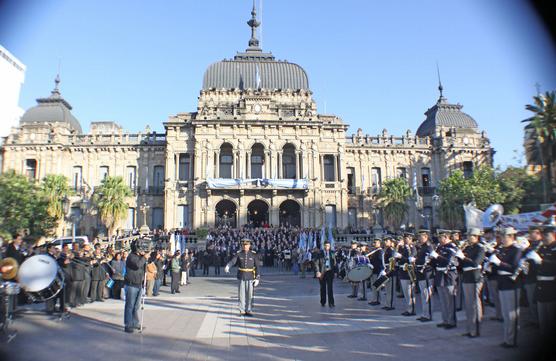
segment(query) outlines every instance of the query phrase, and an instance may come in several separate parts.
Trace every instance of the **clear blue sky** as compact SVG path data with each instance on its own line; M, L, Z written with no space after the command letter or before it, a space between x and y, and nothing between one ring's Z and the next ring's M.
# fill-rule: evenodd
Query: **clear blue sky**
M516 0L470 0L464 1L430 0L384 1L266 0L262 10L262 47L281 59L297 63L305 68L320 112L334 113L351 125L350 133L362 127L365 133L377 134L384 128L399 136L408 128L414 132L424 119L423 113L438 99L436 63L439 63L446 96L450 102L463 104L465 109L489 135L496 150L495 165L518 164L513 150L522 151L522 120L529 115L524 107L536 93L535 83L540 83L542 91L556 89L556 55L551 40L527 2ZM27 65L26 80L21 93L21 106L26 109L35 105L35 98L49 95L61 59L62 94L74 107L74 113L87 131L92 120L114 120L130 131L140 131L148 124L155 130L163 131L162 122L175 113L195 111L204 70L213 62L230 57L247 48L251 0L155 1L121 0L67 1L9 0L0 2L0 43Z

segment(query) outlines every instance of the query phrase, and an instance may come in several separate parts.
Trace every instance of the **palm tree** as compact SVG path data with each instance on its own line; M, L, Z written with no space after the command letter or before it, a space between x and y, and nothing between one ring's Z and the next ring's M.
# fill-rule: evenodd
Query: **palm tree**
M554 155L556 144L556 91L551 91L533 97L534 103L526 105L526 109L534 113L533 116L522 121L529 124L525 127L526 135L525 146L530 160L539 160L542 166L545 191L545 202L549 201L547 194L547 185L553 185L552 175L552 171Z
M377 203L383 210L385 219L389 225L390 225L396 230L400 229L401 224L406 216L409 208L407 202L412 196L410 187L407 181L402 178L394 178L385 181L382 186L377 198Z
M43 178L40 188L40 194L45 197L47 204L47 214L54 219L56 224L55 229L56 235L61 235L62 220L64 219L64 207L63 205L64 199L73 194L69 184L68 178L62 175L57 175L51 174Z
M128 206L127 199L133 195L132 191L128 185L126 185L122 177L111 177L109 176L104 179L99 187L95 189L93 200L101 219L108 231L108 238L110 240L114 231L121 221L125 220L128 214Z

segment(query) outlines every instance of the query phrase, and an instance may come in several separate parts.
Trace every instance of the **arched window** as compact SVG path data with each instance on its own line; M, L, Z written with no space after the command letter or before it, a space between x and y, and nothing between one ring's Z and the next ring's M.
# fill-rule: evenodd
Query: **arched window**
M263 178L264 154L264 146L259 143L255 143L251 149L251 158L250 162L251 170L251 178Z
M228 143L224 143L220 148L219 171L219 178L232 178L233 153L233 146Z
M282 171L284 179L296 179L297 176L296 171L296 161L295 156L296 158L295 147L291 144L286 144L283 149L282 160Z

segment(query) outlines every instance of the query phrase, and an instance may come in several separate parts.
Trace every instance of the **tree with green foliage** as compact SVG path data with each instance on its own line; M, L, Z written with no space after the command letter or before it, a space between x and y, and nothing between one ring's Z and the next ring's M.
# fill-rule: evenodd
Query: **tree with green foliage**
M501 203L505 200L505 196L497 179L494 170L490 167L484 166L477 169L470 178L466 178L461 170L456 170L448 177L442 180L439 185L439 193L441 202L440 207L440 212L443 222L449 227L453 229L462 229L465 225L465 217L463 205L472 202L480 209L484 209L490 205L496 203Z
M50 216L47 210L48 204L47 200L41 193L35 183L30 181L27 177L17 174L13 171L10 171L0 174L0 232L4 237L8 237L12 234L25 230L29 231L30 235L38 237L51 235L52 231L55 226L56 222L54 218Z
M542 201L542 186L540 177L537 175L529 175L525 169L516 167L509 167L497 175L497 179L500 185L500 188L505 197L504 201L501 203L504 207L505 214L514 214L538 210L538 206Z
M65 215L63 202L65 198L69 197L73 192L69 185L68 178L62 175L47 175L42 181L40 188L40 191L48 203L47 208L47 212L50 217L54 218L56 222L55 231L56 235L61 235L62 231L61 232L62 221Z
M388 224L392 226L394 230L398 230L406 216L409 208L408 201L412 196L411 189L406 179L400 178L394 178L385 181L382 186L377 198L377 204L382 208L385 219Z
M534 115L524 120L523 123L528 123L526 127L526 133L529 138L525 144L527 148L527 153L536 156L543 167L545 202L549 202L548 195L551 191L554 181L552 178L552 163L554 162L556 143L556 92L552 91L543 93L533 97L534 103L526 105L526 109L534 113Z
M93 201L102 221L108 230L108 236L110 240L113 234L119 224L127 218L129 206L127 200L134 194L122 177L111 177L109 176L104 179L99 187L95 191L93 197Z

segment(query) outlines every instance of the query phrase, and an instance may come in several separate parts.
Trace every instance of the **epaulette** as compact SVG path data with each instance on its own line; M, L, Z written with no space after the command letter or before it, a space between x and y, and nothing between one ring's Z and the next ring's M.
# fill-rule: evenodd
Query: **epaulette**
M256 254L256 252L252 250L251 249L251 253Z

